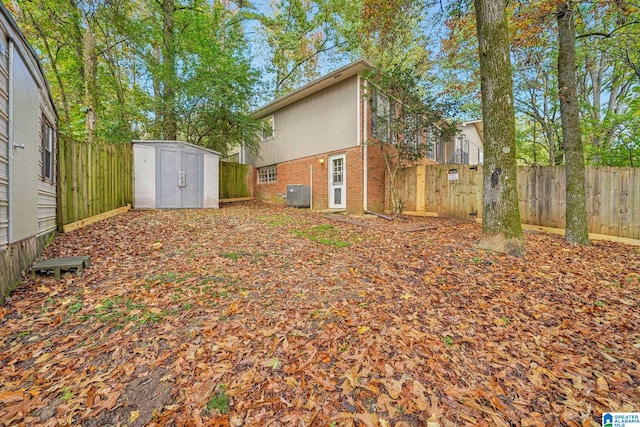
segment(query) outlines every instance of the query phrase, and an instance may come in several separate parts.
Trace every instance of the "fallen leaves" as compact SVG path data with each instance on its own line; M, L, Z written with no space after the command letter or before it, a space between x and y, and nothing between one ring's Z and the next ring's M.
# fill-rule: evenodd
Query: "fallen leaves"
M528 258L516 259L475 249L472 242L481 235L478 225L431 218L337 222L312 213L258 203L226 207L217 211L133 211L56 238L45 256L92 255L92 266L80 276L26 278L0 312L0 419L9 424L42 425L76 424L183 425L269 425L404 426L505 425L518 420L522 426L583 425L600 421L601 411L638 411L638 380L640 253L624 245L596 242L589 249L567 245L555 235L527 234ZM413 232L380 232L396 226Z

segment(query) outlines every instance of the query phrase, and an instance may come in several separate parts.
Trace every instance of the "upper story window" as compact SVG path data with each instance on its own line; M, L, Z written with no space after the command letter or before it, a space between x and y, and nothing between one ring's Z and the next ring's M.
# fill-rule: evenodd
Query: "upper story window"
M454 163L469 164L469 141L464 135L460 135L456 137L456 142L454 148Z
M390 102L388 97L376 90L374 90L371 97L371 107L372 111L371 118L371 133L373 137L385 142L389 141L390 133Z
M269 117L268 117L263 120L263 126L261 134L261 140L263 141L270 140L274 138L275 130L274 121L274 117L273 115Z
M43 116L41 143L41 177L45 180L53 182L54 170L54 134L52 126L47 119Z
M424 150L423 133L422 124L418 117L412 115L408 115L403 118L403 140L406 145L416 150Z
M442 134L441 130L437 126L432 126L428 128L427 137L427 158L434 160L437 160L437 153L441 150Z

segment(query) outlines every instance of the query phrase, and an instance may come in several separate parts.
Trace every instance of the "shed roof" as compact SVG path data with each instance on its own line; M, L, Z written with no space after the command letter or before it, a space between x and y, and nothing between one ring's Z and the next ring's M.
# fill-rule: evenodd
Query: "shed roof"
M142 144L140 145L149 144L149 145L156 144L183 144L190 147L200 150L206 151L219 156L221 155L219 152L203 147L182 141L176 140L132 140L131 143L134 144Z

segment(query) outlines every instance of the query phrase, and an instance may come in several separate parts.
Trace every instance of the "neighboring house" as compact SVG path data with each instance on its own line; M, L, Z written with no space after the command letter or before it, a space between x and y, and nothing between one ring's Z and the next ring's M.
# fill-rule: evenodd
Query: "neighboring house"
M310 204L313 209L330 209L360 212L367 210L382 212L386 207L386 171L380 146L366 144L373 138L395 141L396 137L391 131L389 121L394 104L363 77L373 67L366 60L360 59L321 78L287 94L260 108L252 114L254 118L263 120L265 124L257 157L247 163L253 163L256 168L256 198L282 201L287 195L287 186L297 184L310 188ZM444 143L437 127L415 132L415 143L425 145L426 163L436 163L438 159L444 159Z
M11 288L39 255L56 227L56 177L57 115L41 65L35 53L28 44L12 16L4 5L0 3L0 302L4 300Z
M483 124L482 120L474 120L476 121L463 122L457 125L457 132L452 141L448 142L446 147L448 155L447 160L447 164L468 164L472 165L483 164Z

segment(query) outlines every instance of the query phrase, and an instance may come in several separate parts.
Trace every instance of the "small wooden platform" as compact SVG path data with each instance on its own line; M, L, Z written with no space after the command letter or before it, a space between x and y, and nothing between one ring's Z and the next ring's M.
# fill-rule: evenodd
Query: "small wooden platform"
M61 275L61 270L66 270L75 269L77 274L81 274L82 270L90 266L90 256L77 256L75 257L66 257L54 258L39 262L36 263L32 266L31 271L32 278L35 278L38 271L42 271L46 272L53 269L56 279L60 279Z

